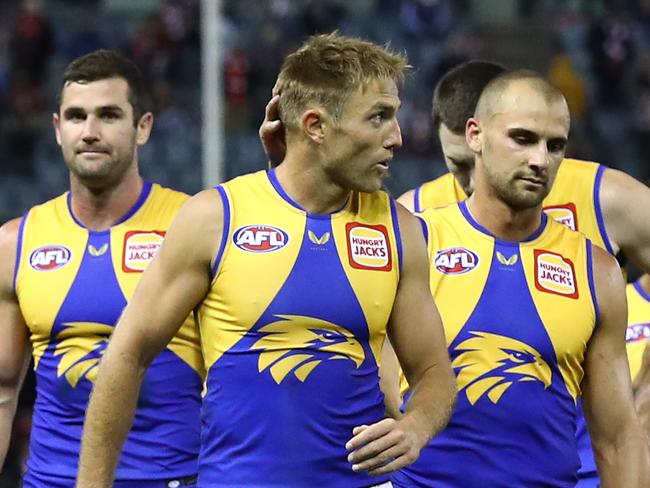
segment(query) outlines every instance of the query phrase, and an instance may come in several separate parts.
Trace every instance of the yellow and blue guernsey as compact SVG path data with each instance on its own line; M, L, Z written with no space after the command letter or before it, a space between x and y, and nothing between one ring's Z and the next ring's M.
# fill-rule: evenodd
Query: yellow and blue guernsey
M208 377L202 415L202 443L199 464L199 487L322 487L341 488L368 487L389 479L353 472L345 448L355 426L377 422L385 415L384 399L378 385L378 361L399 280L401 249L395 203L384 193L353 193L342 209L326 216L307 213L282 190L274 171L263 171L234 179L217 188L223 202L225 224L222 243L213 267L213 284L198 312L204 354Z
M639 373L646 345L650 339L650 297L639 281L626 285L626 293L628 308L628 315L626 335L627 355L632 380ZM577 435L581 464L579 475L580 481L577 487L582 488L595 488L599 486L599 479L591 442L582 410L580 408Z
M554 219L566 225L572 229L580 231L589 237L593 243L613 253L611 242L607 234L599 201L600 185L605 167L597 163L571 159L564 159L561 164L553 186L549 194L543 202L544 211ZM436 208L459 202L467 197L452 173L448 173L436 179L423 184L414 191L414 208L417 213L428 208Z
M594 292L591 259L592 246L583 234L572 231L543 215L540 228L523 242L507 242L496 238L472 218L464 201L458 204L423 212L432 267L431 289L441 314L452 365L457 376L459 395L450 423L422 452L418 461L397 473L393 480L397 487L529 487L538 486L575 487L579 463L575 436L577 400L583 375L582 364L587 343L599 318Z
M641 368L644 351L650 337L650 295L642 286L640 281L627 284L626 291L628 306L628 323L626 336L628 360L632 379L635 379Z
M98 364L114 326L143 271L159 247L171 220L189 196L146 182L134 207L107 231L89 231L72 214L70 192L31 209L23 219L20 230L14 286L23 316L30 331L35 367L37 393L33 416L25 486L58 486L56 480L76 478L83 421L90 392L97 373ZM153 362L144 379L133 426L124 446L115 480L176 480L196 474L200 439L200 412L203 366L196 325L189 318L172 342Z

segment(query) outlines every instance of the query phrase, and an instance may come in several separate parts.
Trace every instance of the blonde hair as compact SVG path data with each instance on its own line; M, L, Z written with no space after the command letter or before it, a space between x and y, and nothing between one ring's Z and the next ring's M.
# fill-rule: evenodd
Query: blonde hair
M358 87L364 86L375 79L391 79L399 84L403 83L405 71L410 67L405 56L392 53L385 47L357 38L343 36L334 32L329 34L312 36L298 50L286 57L278 78L277 88L281 96L279 108L281 120L289 132L297 130L300 116L305 109L313 104L320 105L336 119L340 118L348 98Z

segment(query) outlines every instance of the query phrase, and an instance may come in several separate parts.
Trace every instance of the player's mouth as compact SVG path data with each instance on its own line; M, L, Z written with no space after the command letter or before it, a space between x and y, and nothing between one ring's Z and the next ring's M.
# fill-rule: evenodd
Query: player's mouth
M76 153L83 156L92 158L101 156L109 154L109 151L101 148L86 147L88 148L80 148L76 150Z
M377 168L378 167L384 171L388 171L389 169L390 164L390 160L386 160L376 163Z
M541 178L527 177L520 177L521 180L524 181L530 185L536 187L544 187L546 184L546 180Z

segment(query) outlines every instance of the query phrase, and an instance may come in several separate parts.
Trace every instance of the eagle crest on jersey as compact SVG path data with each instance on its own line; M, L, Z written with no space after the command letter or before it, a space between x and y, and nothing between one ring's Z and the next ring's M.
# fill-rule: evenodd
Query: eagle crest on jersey
M530 381L540 381L547 389L551 384L552 372L548 364L534 348L513 338L486 332L471 331L471 337L458 344L454 351L461 353L451 362L457 374L459 390L464 390L469 401L473 406L485 393L495 405L508 388L517 382Z
M280 384L291 371L299 381L304 382L311 372L324 360L349 360L354 362L358 369L361 365L365 357L363 348L357 339L346 329L330 322L314 318L294 315L275 315L279 320L268 324L259 329L260 333L264 334L250 349L260 349L258 364L259 373L269 368L271 374L276 383ZM310 326L305 326L306 321Z
M85 377L92 383L96 379L98 363L107 345L109 337L113 330L113 326L92 322L69 322L62 324L66 327L57 335L57 344L54 355L61 357L57 370L57 377L64 376L73 389L81 379Z

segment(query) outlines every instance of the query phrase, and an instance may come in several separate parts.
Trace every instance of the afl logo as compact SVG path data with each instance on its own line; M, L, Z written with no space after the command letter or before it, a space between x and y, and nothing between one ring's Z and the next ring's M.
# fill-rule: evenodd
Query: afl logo
M29 261L32 268L38 271L50 271L61 267L67 264L71 260L72 254L70 250L63 246L53 245L49 245L38 248L31 253Z
M265 253L275 251L282 248L287 245L289 241L289 237L287 233L281 229L272 226L260 225L252 225L238 228L233 235L233 241L236 246L244 251L256 253Z
M472 270L478 265L479 259L476 253L463 247L455 247L441 250L436 253L434 264L437 270L445 274L462 274Z

